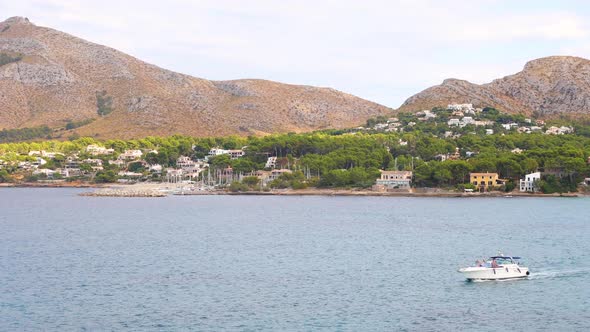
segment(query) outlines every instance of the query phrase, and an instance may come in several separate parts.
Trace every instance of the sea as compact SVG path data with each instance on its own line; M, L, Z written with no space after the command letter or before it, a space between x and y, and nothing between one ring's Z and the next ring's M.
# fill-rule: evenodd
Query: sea
M86 189L0 188L0 331L590 331L590 198L445 198L286 196L171 196L164 198L115 198L78 196ZM467 282L457 269L498 252L521 256L533 274L527 280Z

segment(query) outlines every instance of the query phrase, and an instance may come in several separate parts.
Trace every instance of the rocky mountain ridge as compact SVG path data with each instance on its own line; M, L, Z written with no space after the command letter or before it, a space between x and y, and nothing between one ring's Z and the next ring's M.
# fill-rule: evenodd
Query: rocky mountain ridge
M478 85L463 80L447 79L441 84L427 89L407 99L399 110L408 111L426 109L458 103L471 103L479 107L492 106L511 113L535 114L548 117L564 114L576 115L585 114L590 114L590 60L578 57L562 56L553 56L529 61L521 72L495 80L486 84Z
M107 138L126 138L156 135L184 134L199 136L210 136L236 134L242 135L308 131L326 128L344 128L358 125L368 118L389 113L388 108L333 89L284 84L265 80L212 81L170 71L144 62L111 48L89 42L59 31L35 25L25 18L13 16L0 24L0 54L7 58L7 63L0 62L0 130L38 126L63 127L67 122L97 119L75 130L76 134ZM103 112L96 112L102 100Z

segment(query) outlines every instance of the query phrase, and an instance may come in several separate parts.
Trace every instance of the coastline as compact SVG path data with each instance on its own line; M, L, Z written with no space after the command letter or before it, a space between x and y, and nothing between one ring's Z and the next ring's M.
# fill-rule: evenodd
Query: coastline
M506 193L502 192L470 193L465 193L448 191L430 192L379 192L367 190L326 189L306 189L302 190L289 190L265 192L240 192L234 193L230 192L220 193L218 194L233 195L261 195L284 196L326 196L383 197L429 197L452 198L473 198L494 197L505 198L528 197L580 197L585 196L579 193L549 194Z
M429 197L452 198L478 198L490 197L509 198L536 197L540 198L547 197L590 197L587 193L580 192L576 193L549 194L512 192L488 192L482 193L476 192L468 193L438 189L432 190L425 190L421 189L409 191L381 192L369 190L347 189L324 189L312 188L295 190L291 189L282 189L266 191L231 192L225 189L207 190L195 190L191 187L158 183L118 184L97 184L82 182L62 182L42 183L36 182L34 183L1 183L0 188L86 188L95 190L79 194L83 196L102 197L165 197L169 195L232 195L267 196L334 196L365 197Z
M0 188L104 188L110 186L107 184L98 184L86 182L77 181L75 182L31 182L9 183L0 183Z

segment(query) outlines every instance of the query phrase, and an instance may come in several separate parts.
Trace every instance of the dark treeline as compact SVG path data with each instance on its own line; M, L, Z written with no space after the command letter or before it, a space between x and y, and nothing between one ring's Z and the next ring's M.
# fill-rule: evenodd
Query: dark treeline
M52 131L49 127L45 126L41 126L39 127L26 128L16 129L4 129L0 131L0 143L15 142L37 139L42 138L51 138Z
M0 66L11 63L20 61L21 59L22 61L23 56L19 54L14 56L10 55L6 53L0 53Z
M65 128L66 130L70 130L78 128L89 124L95 121L94 117L89 119L78 121L68 121L66 124Z

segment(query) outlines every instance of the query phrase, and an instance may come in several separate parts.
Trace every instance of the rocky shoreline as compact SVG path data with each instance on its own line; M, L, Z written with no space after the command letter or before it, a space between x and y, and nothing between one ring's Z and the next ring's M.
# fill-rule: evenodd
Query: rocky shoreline
M105 188L107 189L102 189L91 192L80 193L80 196L103 197L166 197L167 194L159 191L153 190L123 190L119 189Z
M289 189L269 191L260 191L232 192L225 190L195 191L165 191L150 189L119 188L115 189L111 188L83 194L84 196L137 197L164 197L170 195L197 196L204 195L253 196L338 196L361 197L427 197L450 198L482 198L489 197L506 198L529 197L582 197L586 195L579 193L545 194L511 193L498 192L476 193L465 193L448 191L426 192L377 192L368 190L324 189L313 189L295 190Z
M444 192L384 192L366 191L344 190L337 190L307 189L305 190L290 190L282 191L260 192L239 192L235 193L229 192L222 192L216 194L233 195L261 195L284 196L354 196L377 197L429 197L452 198L471 198L496 197L503 198L526 197L581 197L585 195L578 193L548 194L536 194L514 193L493 192L481 193L466 193L446 191Z
M425 197L458 198L496 197L505 198L530 197L589 197L587 193L567 193L557 194L525 193L515 192L509 193L503 192L467 193L437 189L429 191L420 190L388 192L380 192L369 190L339 189L321 189L311 188L299 190L286 189L263 191L231 192L225 189L209 190L191 190L187 188L158 183L141 183L129 185L99 185L79 182L81 183L38 183L0 184L0 187L37 188L92 188L96 190L81 193L80 196L99 197L165 197L171 195L238 195L261 196L354 196L377 197Z
M107 186L102 184L97 184L85 182L61 182L30 182L8 183L0 183L0 188L103 188Z

